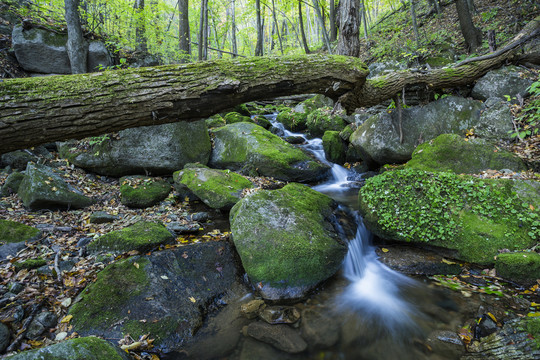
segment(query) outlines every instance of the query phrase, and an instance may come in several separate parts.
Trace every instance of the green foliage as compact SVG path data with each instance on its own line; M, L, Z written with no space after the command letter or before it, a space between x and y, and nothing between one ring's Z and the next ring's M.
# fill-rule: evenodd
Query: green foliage
M527 137L539 134L540 132L540 80L538 80L530 86L528 90L532 98L529 104L523 109L522 114L516 121L519 126L515 128L515 130L510 132L512 137L521 140L525 139ZM509 101L510 96L506 96L508 101Z
M490 21L495 17L496 17L498 13L498 10L495 6L488 11L486 12L482 12L481 15L482 21L486 22Z

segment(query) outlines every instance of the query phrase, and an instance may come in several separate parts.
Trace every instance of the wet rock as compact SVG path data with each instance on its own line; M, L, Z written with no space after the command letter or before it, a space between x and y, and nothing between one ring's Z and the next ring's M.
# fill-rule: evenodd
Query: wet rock
M432 251L405 245L385 246L386 252L378 248L377 253L381 262L396 271L410 275L418 275L459 274L462 269L459 263L446 259L442 256Z
M40 335L41 335L48 329L56 326L57 321L57 317L53 313L46 311L39 313L30 324L27 331L26 336L29 339L34 340L38 339Z
M23 150L19 150L12 152L7 153L0 156L1 162L4 166L9 166L13 169L24 171L26 169L28 162L33 162L37 163L41 156L47 158L52 158L51 154L42 146L39 146L32 150L27 149Z
M200 231L201 227L199 224L195 223L186 224L179 222L169 222L166 227L169 231L177 235L186 234L192 234L196 233Z
M297 322L300 318L300 312L293 306L267 306L259 311L259 317L266 322L270 324L291 324Z
M326 312L322 309L318 308L307 308L302 311L302 319L300 328L302 336L310 346L308 347L317 349L330 347L337 343L339 339L340 329L339 323Z
M158 204L168 196L172 189L170 184L164 180L159 180L145 176L134 175L120 178L120 193L121 203L129 207L138 208L146 208Z
M288 143L298 145L303 144L305 143L305 139L301 136L287 136L285 139Z
M487 314L482 314L477 320L473 330L474 339L479 339L487 336L496 332L498 328L497 324L491 316Z
M9 346L11 337L10 331L8 327L7 326L0 322L0 353L1 353Z
M90 216L90 223L97 224L111 223L119 219L119 216L110 214L104 211L95 211L97 212L93 212Z
M299 353L307 349L307 344L304 340L298 333L298 332L286 325L271 325L260 321L249 324L247 328L247 334L252 337L258 340L269 344L280 350L290 353Z
M297 356L281 351L270 345L263 342L258 341L251 338L246 338L243 343L241 351L239 357L240 360L251 360L255 359L260 360L290 360L297 359Z
M533 252L517 252L515 253L504 253L497 255L497 258L495 262L495 267L498 276L520 283L528 285L535 283L540 277L540 254Z
M241 305L241 313L246 317L249 319L254 319L259 315L259 311L266 306L263 300L257 299L256 300L252 300L247 303Z
M210 218L210 214L207 212L197 212L199 213L195 213L188 216L188 219L195 222L205 222Z
M9 292L14 293L12 294L17 294L24 290L24 284L23 284L19 282L11 282L10 284L9 282L8 288Z

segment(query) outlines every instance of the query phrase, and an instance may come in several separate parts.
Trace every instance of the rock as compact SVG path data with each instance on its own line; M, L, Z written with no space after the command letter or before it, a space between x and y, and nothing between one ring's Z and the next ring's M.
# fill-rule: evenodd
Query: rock
M418 106L403 110L402 124L403 134L403 143L400 143L398 127L398 116L396 110L390 114L383 112L369 118L351 135L350 142L361 155L364 161L371 167L376 167L384 164L405 162L409 160L415 148L423 142L428 141L442 134L455 134L464 135L466 129L474 128L480 122L480 112L482 105L479 101L469 100L458 97L450 96L422 107Z
M176 171L173 175L175 186L180 198L193 195L211 208L228 210L240 200L244 189L252 188L253 184L246 178L229 170L215 170L199 164L187 164L182 171Z
M433 353L440 354L445 354L450 359L459 359L463 355L464 349L464 345L461 339L457 333L453 331L443 330L433 330L427 337L425 344L433 349Z
M23 171L26 169L28 162L38 162L39 157L28 150L17 150L17 151L6 153L1 155L0 159L3 166L9 166L13 169Z
M272 325L277 324L291 324L297 322L301 316L299 311L293 306L267 306L259 311L259 318Z
M41 257L37 257L37 258L28 259L24 261L20 262L17 262L13 263L14 267L15 267L16 271L20 271L22 269L27 269L29 270L38 268L47 264L47 261Z
M96 224L111 223L119 219L119 216L110 214L106 213L108 212L100 211L96 211L91 214L89 219L91 223Z
M298 132L307 129L307 125L306 123L308 114L302 110L298 111L294 109L287 108L277 114L276 120L281 123L282 123L285 128L286 129L293 132Z
M129 207L140 208L146 208L158 204L168 196L172 189L170 184L167 181L159 179L154 179L147 176L134 175L120 178L120 193L121 203Z
M0 323L0 353L3 353L4 351L9 345L11 341L11 336L10 331L8 327L2 323Z
M82 150L77 147L77 143L73 142L61 143L59 147L59 154L77 166L95 173L116 177L139 174L144 175L167 175L183 168L185 164L195 162L206 164L209 159L211 148L210 138L204 121L180 122L168 124L133 128L120 131L115 139L103 138L103 142L98 142L91 146L90 150Z
M93 200L89 198L77 189L65 182L60 175L51 168L43 165L35 164L27 166L26 175L20 185L18 193L26 207L32 210L47 209L77 209L86 207L92 204Z
M254 319L258 317L259 313L260 310L265 307L265 304L263 300L257 299L256 300L252 300L246 303L241 305L241 313L246 317L249 319Z
M527 89L532 83L532 81L521 77L519 73L520 69L513 66L493 70L489 72L477 81L472 91L471 96L476 99L485 100L491 97L497 97L503 99L507 96L514 98L519 95L523 98L528 95Z
M372 63L368 66L369 72L368 78L371 78L384 75L389 72L393 72L397 70L405 70L407 67L405 63L400 63L394 60L390 60L385 62L376 62Z
M334 115L331 108L320 108L313 111L307 116L306 123L307 129L312 137L322 137L326 131L342 131L348 124L338 115Z
M297 355L289 354L285 352L279 350L274 347L263 342L258 341L252 338L246 338L243 343L240 355L238 360L251 360L255 359L260 360L287 360L298 359Z
M367 227L375 234L385 239L442 247L454 251L453 257L461 260L482 264L492 264L500 249L527 249L536 243L540 230L535 222L538 217L540 202L540 184L530 181L504 179L484 180L464 175L456 175L452 173L432 173L409 169L389 171L367 180L359 192L359 208Z
M299 353L307 349L307 344L298 333L298 332L286 325L270 325L260 321L249 324L247 328L247 334L252 337L258 340L269 344L280 350L290 353Z
M241 122L253 122L249 116L245 116L237 112L231 112L226 114L224 118L226 123L227 124L231 124Z
M190 224L186 224L178 222L171 222L166 225L168 230L176 235L187 234L193 234L199 232L201 228L201 225L197 223Z
M535 283L537 279L540 279L540 254L533 252L516 252L514 253L504 253L497 255L495 263L495 268L498 276L520 283L529 284Z
M34 360L38 359L53 360L63 360L67 359L74 360L127 360L128 356L119 349L115 347L105 340L91 336L72 339L59 343L33 350L25 351L19 353L13 356L7 358L11 360Z
M309 345L310 348L319 349L328 348L336 344L339 339L340 329L339 322L329 313L317 308L307 308L302 311L302 319L300 328L302 336Z
M25 242L33 242L41 237L41 232L39 229L16 222L7 220L0 219L0 261L5 259L9 256L14 256L25 247Z
M327 160L333 163L344 164L346 157L346 153L347 147L345 143L340 136L340 131L326 131L322 137L322 141L323 147L325 154Z
M5 182L1 189L0 194L0 195L4 197L18 192L18 191L20 184L24 178L25 175L22 173L16 171L12 173L7 177Z
M48 329L56 326L57 321L57 317L52 313L47 311L43 311L35 317L32 321L29 326L25 337L31 340L36 340Z
M113 231L101 236L86 246L89 252L94 252L103 251L124 252L132 250L143 252L149 251L162 245L174 243L175 239L173 235L169 232L163 224L149 221L140 221L135 224L122 229Z
M146 334L155 339L155 350L167 352L178 347L193 336L203 323L203 316L211 309L220 308L220 297L230 289L236 280L237 272L232 248L227 241L212 241L156 252L149 255L131 257L111 264L99 273L96 281L88 286L79 296L71 307L69 313L74 316L70 323L75 331L84 336L92 334L110 338L120 338L129 333L134 339Z
M211 215L207 212L197 212L199 213L194 213L188 216L189 220L197 222L205 222L209 220L210 216Z
M451 171L457 173L475 174L490 169L495 170L510 169L515 172L527 171L527 167L521 158L515 154L500 148L481 139L469 139L467 141L459 135L453 134L443 134L433 140L424 143L418 146L412 155L412 159L407 162L405 166L407 168L429 171L433 172L438 171Z
M394 245L390 247L386 245L386 252L381 251L377 251L380 261L392 269L401 273L409 275L424 275L428 276L435 275L441 275L460 274L462 270L462 266L458 263L447 259L435 252L411 246L403 245Z
M327 196L300 184L292 183L279 190L261 190L243 198L230 211L230 221L233 240L242 261L243 266L251 282L260 292L263 298L272 300L300 298L322 281L330 277L340 268L348 247L338 234L336 213L337 204Z
M23 69L27 71L45 74L71 74L70 62L66 50L67 34L61 34L41 28L34 27L30 29L26 30L20 25L14 27L12 34L12 42L17 60ZM88 68L91 72L97 70L98 66L106 67L112 65L112 58L109 53L104 44L100 42L94 41L89 43L88 62Z
M207 128L211 129L212 128L220 127L226 125L225 119L219 114L216 114L211 117L205 120L205 125L206 123Z
M285 141L291 144L296 145L301 145L307 142L303 136L288 136L284 138Z
M272 127L272 123L264 116L260 115L257 115L252 118L252 122L268 130L269 129Z
M225 168L252 175L267 176L286 181L312 182L326 177L329 167L314 160L301 150L289 144L277 136L257 125L250 123L241 122L224 126L213 131L214 139L214 146L211 157L210 166L217 168Z
M509 105L511 104L498 98L490 98L485 101L478 124L473 129L475 134L486 139L498 140L502 139L507 140L511 140L511 134L514 130L513 125L513 117Z

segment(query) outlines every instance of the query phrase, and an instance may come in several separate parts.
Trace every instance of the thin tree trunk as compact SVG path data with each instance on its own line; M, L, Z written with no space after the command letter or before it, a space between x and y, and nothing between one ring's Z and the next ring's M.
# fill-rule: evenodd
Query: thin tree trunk
M339 8L339 26L340 24L338 43L336 51L337 54L358 57L360 52L359 29L360 22L359 21L359 0L341 0Z
M418 30L416 13L415 9L415 5L414 0L410 0L410 9L412 21L413 29L417 46L417 48L420 48L420 40Z
M361 4L362 8L362 19L364 30L364 37L367 41L368 39L368 29L366 15L366 9L364 1L366 0L362 0Z
M335 42L337 38L336 14L335 4L334 0L330 0L329 3L330 10L329 11L329 15L330 35L330 42Z
M263 56L263 27L261 19L261 13L260 0L256 0L255 2L256 6L256 13L257 35L257 41L255 49L255 56Z
M298 0L299 23L301 34L303 47L306 54L310 54L310 50L307 42L305 33L304 29L303 20L302 7L301 5L303 0Z
M191 38L190 34L189 13L189 0L179 0L178 7L179 5L179 47L181 54L180 62L183 63L189 62L191 55Z
M465 40L466 49L470 53L475 52L477 48L481 46L482 42L482 34L480 30L474 26L472 19L470 10L467 3L467 0L456 0L456 7L460 25L460 28Z
M199 34L198 57L199 60L207 60L208 56L207 57L208 37L208 0L202 0L201 4L200 17Z
M78 7L79 7L79 0L65 0L65 16L68 32L67 51L70 62L71 70L72 74L79 74L87 72L87 63L88 45L83 36Z
M323 39L327 48L328 54L332 54L331 46L328 34L324 25L324 21L322 17L321 11L319 5L318 0L312 0L316 15L319 22L319 26L323 36Z
M136 50L139 54L145 56L148 52L148 48L146 36L145 21L143 11L144 13L145 4L144 0L135 0L134 6L136 15L135 27L136 39Z
M232 0L231 5L231 36L232 48L232 52L236 54L238 53L236 35L236 27L235 6L235 0ZM235 55L232 56L235 57Z
M282 39L279 30L279 26L277 21L277 17L275 7L275 2L276 1L272 0L272 14L274 22L273 30L274 28L278 37L280 47L280 51L283 56L283 50Z

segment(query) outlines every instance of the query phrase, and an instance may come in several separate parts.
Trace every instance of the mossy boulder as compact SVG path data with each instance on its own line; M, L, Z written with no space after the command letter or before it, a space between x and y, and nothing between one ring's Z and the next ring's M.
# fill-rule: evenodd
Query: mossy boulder
M38 268L47 264L47 262L44 258L40 257L33 259L28 259L24 261L18 262L13 263L14 267L15 267L16 271L18 271L22 269L29 269L29 270Z
M407 169L390 171L368 179L359 192L359 207L367 227L375 234L386 239L430 245L453 250L455 258L479 264L492 264L496 255L501 249L520 250L527 249L535 244L540 235L540 196L539 187L529 182L509 179L487 180L447 172L435 173Z
M329 108L321 108L313 110L307 117L306 122L307 129L312 137L322 137L326 131L342 131L347 125L344 119L337 115L331 113L333 109Z
M121 338L128 334L135 338L147 334L154 339L155 350L167 352L177 348L192 337L202 325L204 317L211 307L215 309L221 305L219 298L230 289L238 278L232 247L227 241L212 241L156 252L149 255L131 257L111 264L98 274L96 281L83 290L69 310L69 314L73 315L71 322L74 331L84 336L95 335L107 338Z
M465 173L472 174L481 172L490 169L494 170L509 169L516 172L525 171L527 168L523 160L513 153L500 148L482 139L465 139L461 136L456 134L443 134L432 140L424 143L418 146L412 155L412 159L406 163L405 167L408 168L429 171L433 172L438 171L451 171L457 173Z
M150 251L162 245L174 243L175 238L166 228L163 224L149 221L140 221L135 224L122 229L113 231L101 236L89 244L86 248L91 252L103 251L120 252L126 252L132 250L137 250L141 252Z
M307 129L306 120L307 122L307 113L301 112L297 112L289 108L287 108L277 114L276 120L281 123L282 123L285 128L286 129L293 132L299 132Z
M217 209L223 209L228 210L241 199L242 190L253 187L253 183L244 177L229 170L221 170L211 169L203 165L197 164L188 164L184 169L173 174L176 189L181 198L193 194L204 203L210 207Z
M262 115L257 115L252 118L252 122L268 130L269 129L272 127L272 123L268 120L268 118Z
M231 124L241 122L253 122L250 116L245 116L237 112L231 112L226 114L224 118L227 124Z
M169 175L181 168L187 163L198 162L205 164L208 162L211 150L211 144L207 128L204 120L190 122L183 122L134 128L119 131L117 136L102 136L75 142L59 143L59 154L80 168L104 175L118 177L129 175Z
M40 230L35 228L18 222L0 219L0 245L11 243L16 243L30 241L37 239L41 234Z
M323 147L325 154L327 160L333 163L344 164L346 157L347 146L340 136L340 131L326 131L322 137L322 141Z
M279 190L262 190L245 197L232 208L230 214L230 221L234 244L250 281L261 293L264 298L273 300L301 298L318 284L333 275L341 267L347 248L337 229L336 204L331 198L304 185L292 183Z
M205 123L208 129L219 127L226 125L226 122L224 118L219 114L216 114L205 120Z
M234 107L233 111L240 114L244 116L251 117L252 113L248 106L248 104L241 104Z
M26 174L18 189L18 194L26 207L32 210L47 209L77 209L86 207L92 204L93 200L86 196L79 190L65 182L60 175L51 168L43 165L35 164L29 164L26 171Z
M165 180L138 175L128 176L120 178L120 195L122 204L123 204L129 207L140 208L146 208L158 204L168 196L172 189L171 185Z
M7 177L5 182L1 189L0 194L0 196L8 196L12 194L17 193L20 185L25 175L22 173L16 171L12 173Z
M327 107L334 107L334 101L330 98L323 95L318 94L313 97L308 99L307 99L300 103L295 107L295 111L298 112L305 113L306 115L317 109Z
M540 277L540 254L533 252L516 252L514 253L504 253L497 255L495 266L498 276L520 283L531 284L536 282Z
M303 182L314 181L326 177L329 167L318 162L299 149L256 124L242 122L225 126L213 131L214 145L210 162L211 167L231 169L245 174L267 176L286 181L298 181Z
M65 359L74 360L125 360L129 359L128 355L107 341L93 336L89 336L67 340L62 342L37 349L22 352L7 358L11 360L67 360Z

